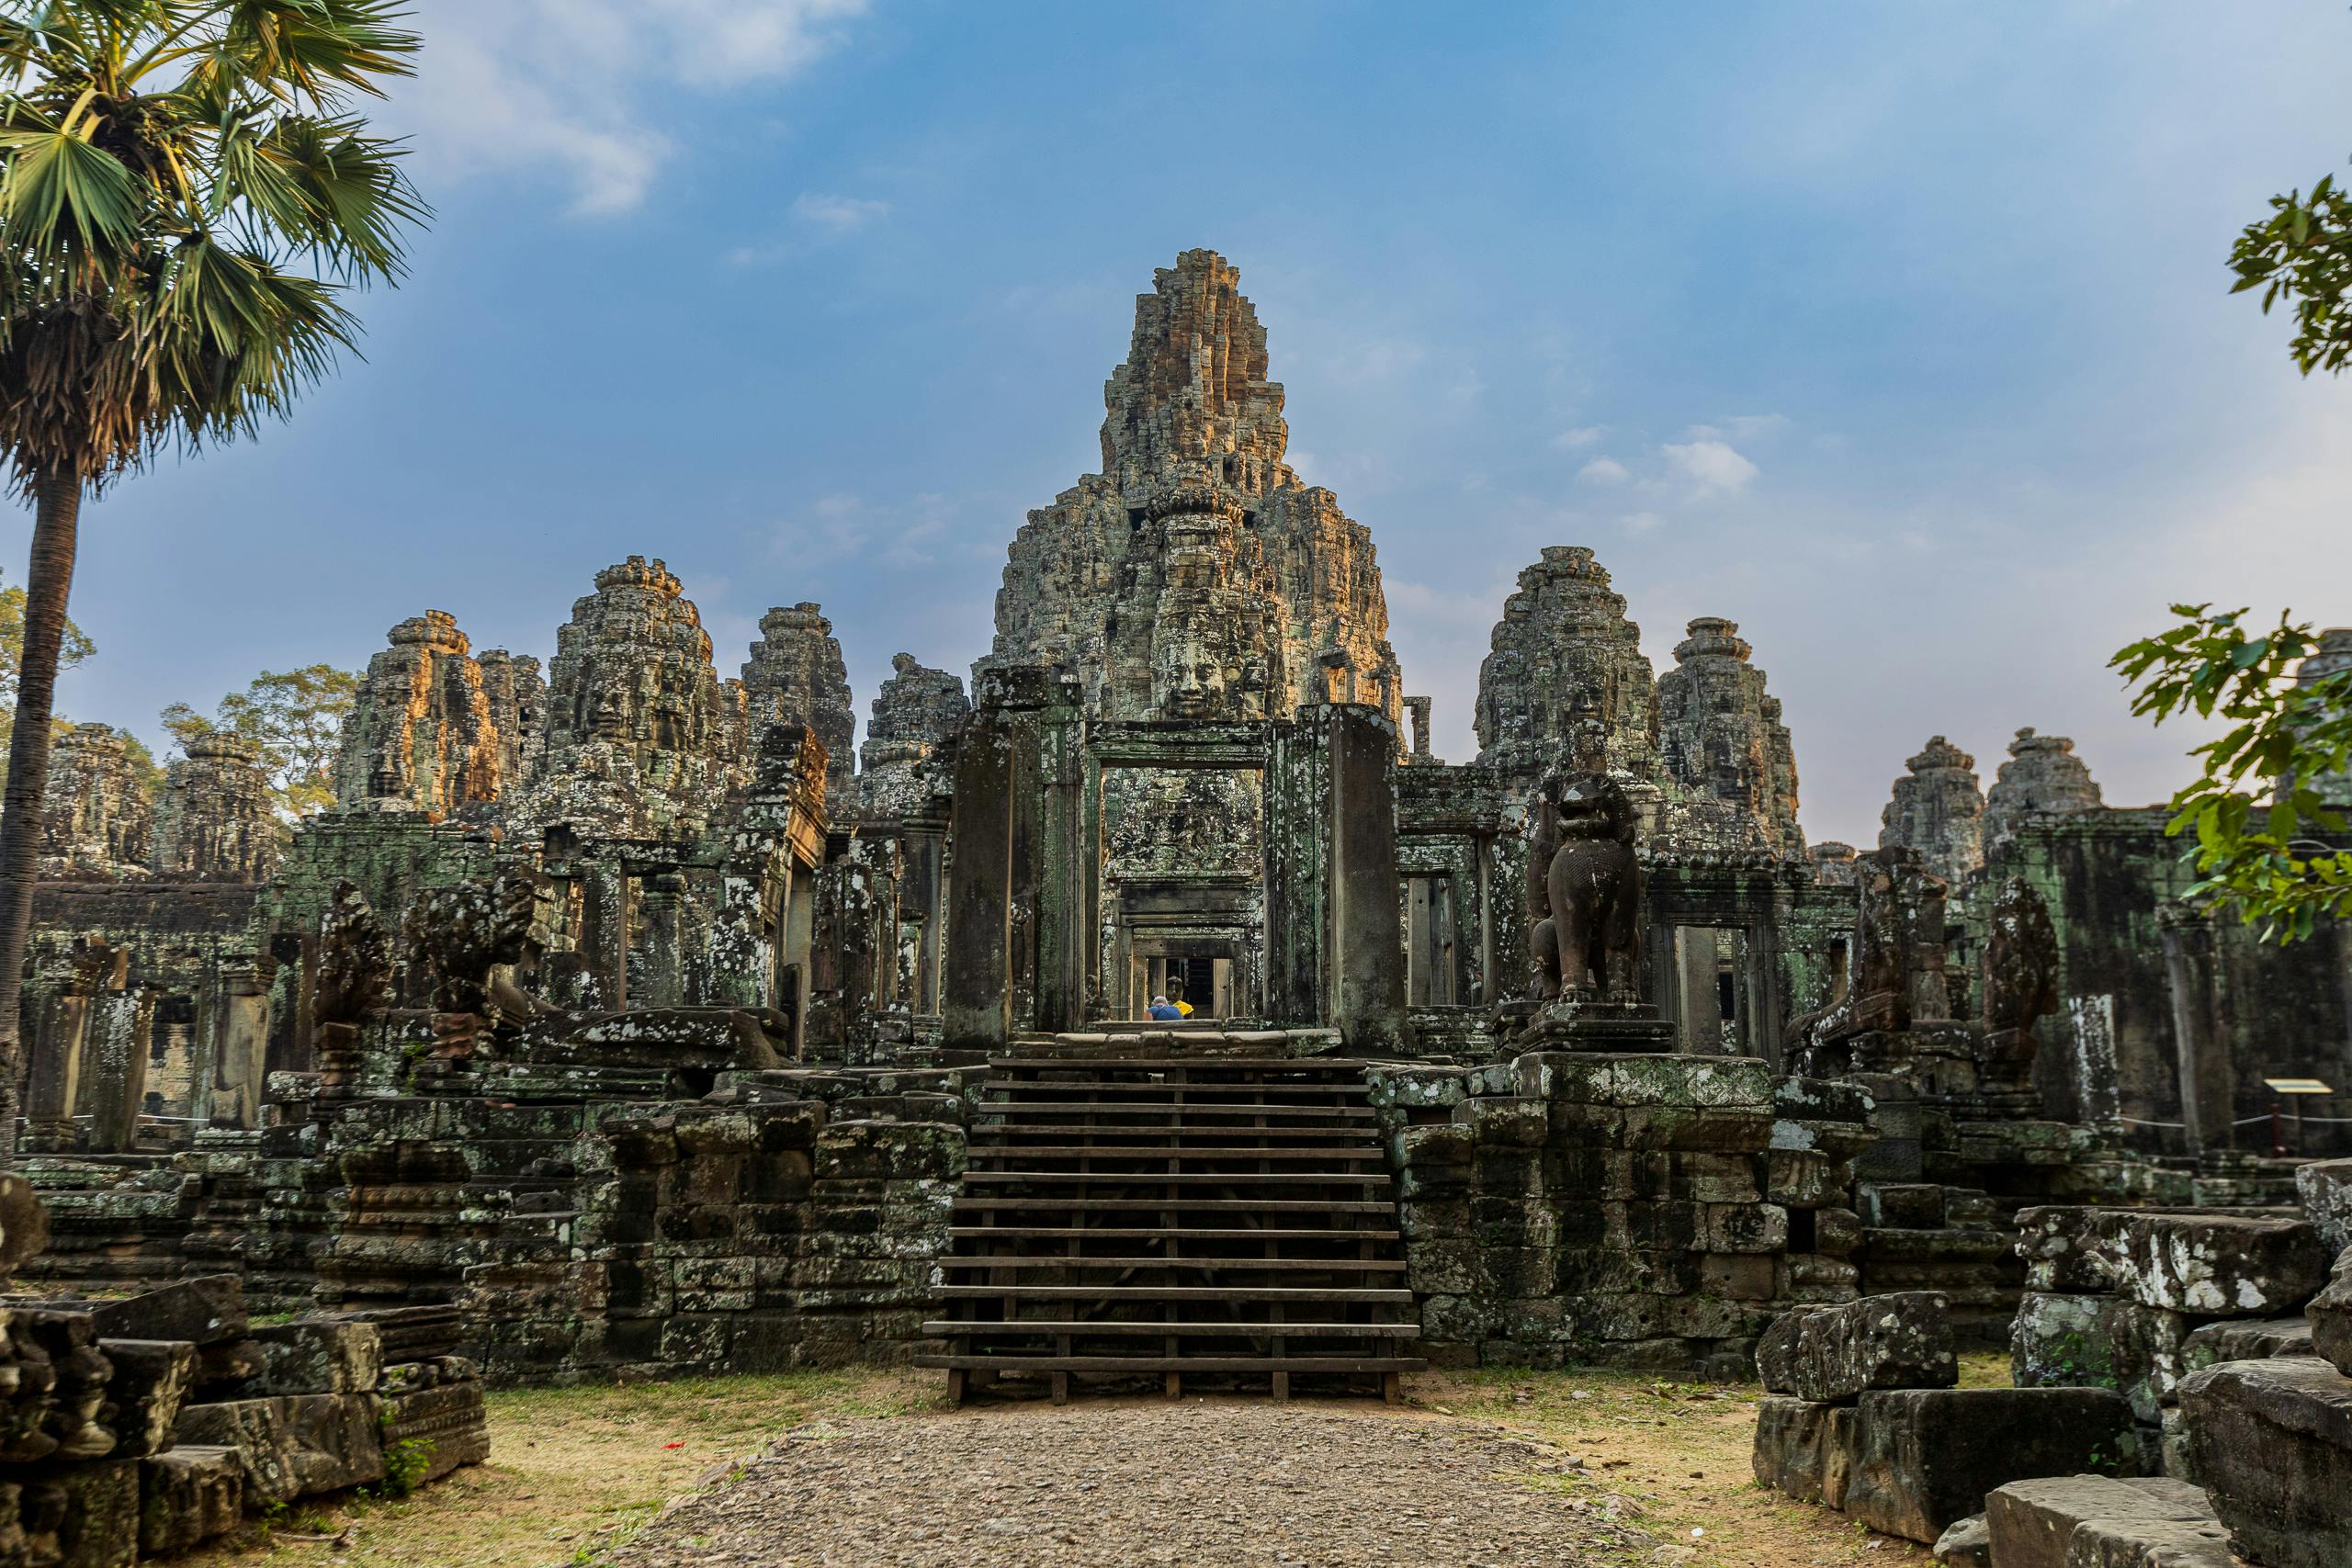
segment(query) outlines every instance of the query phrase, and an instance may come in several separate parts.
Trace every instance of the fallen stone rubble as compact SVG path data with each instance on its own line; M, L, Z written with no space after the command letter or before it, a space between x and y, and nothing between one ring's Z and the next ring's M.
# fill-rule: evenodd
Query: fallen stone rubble
M1962 1389L1950 1386L1957 1376L1944 1301L1929 1292L1908 1292L1789 1314L1768 1331L1758 1366L1770 1396L1760 1404L1754 1465L1758 1481L1796 1497L1833 1507L1882 1532L1929 1544L1963 1517L1982 1510L1984 1494L2007 1480L2090 1472L2130 1472L2136 1467L2137 1445L2129 1405L2112 1390L2057 1388Z
M482 1388L472 1365L456 1355L457 1314L432 1307L250 1324L239 1279L211 1275L113 1300L13 1298L0 1308L0 1568L109 1568L183 1552L237 1529L249 1517L299 1499L377 1484L401 1492L489 1456Z

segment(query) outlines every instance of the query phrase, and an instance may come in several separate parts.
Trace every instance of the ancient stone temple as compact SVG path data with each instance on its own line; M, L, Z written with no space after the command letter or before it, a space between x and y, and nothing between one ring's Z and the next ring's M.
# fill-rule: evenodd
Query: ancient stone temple
M1657 703L1661 761L1670 786L1668 831L1678 839L1730 850L1761 850L1780 854L1802 854L1805 843L1797 820L1798 785L1792 738L1781 719L1781 704L1766 693L1766 673L1750 663L1752 649L1732 621L1704 616L1688 623L1686 639L1676 646L1677 667L1657 679Z
M351 1426L319 1475L358 1474L394 1429L471 1434L479 1386L920 1359L961 1392L1094 1383L1385 1386L1425 1365L1603 1364L1773 1379L1760 1476L1798 1491L1869 1472L1854 1511L1901 1535L1958 1522L1903 1469L1922 1450L1976 1463L1955 1422L2052 1418L2048 1463L2129 1451L2222 1474L2261 1411L2344 1399L2334 1366L2192 1376L2196 1356L2244 1349L2277 1311L2329 1314L2296 1188L2352 1147L2343 1121L2270 1115L2272 1079L2352 1085L2341 929L2282 950L2200 901L2161 808L2108 808L2068 743L2022 731L1988 798L1947 741L1914 757L1876 850L1803 840L1790 727L1733 620L1694 620L1662 676L1590 548L1547 547L1498 612L1477 695L1478 760L1449 766L1398 731L1408 707L1368 531L1293 473L1264 330L1221 258L1194 250L1158 275L1106 390L1102 467L1019 526L973 684L899 654L853 770L845 661L815 604L771 612L755 648L717 655L684 582L643 555L603 569L560 626L559 587L540 584L554 659L471 652L446 615L404 620L369 666L326 811L279 831L251 749L212 737L173 763L152 837L102 729L62 750L26 978L25 1178L49 1203L51 1243L18 1270L26 1290L112 1296L215 1276L337 1345L381 1332L385 1367L263 1396L220 1350L189 1431L224 1433L265 1396ZM2013 1344L2038 1390L1949 1387L1953 1346ZM2262 1443L2351 1448L2312 1420ZM2107 1359L2061 1366L2069 1335ZM2308 1200L2340 1228L2352 1199Z
M1283 461L1288 437L1282 387L1268 380L1267 333L1238 287L1238 272L1211 251L1188 251L1156 276L1154 292L1138 298L1130 354L1106 382L1102 468L1030 515L1012 545L998 599L996 641L982 668L1035 662L1078 675L1088 714L1110 719L1281 719L1311 702L1365 704L1397 722L1403 695L1369 530L1345 517L1330 491L1305 485Z
M922 765L952 739L972 710L961 679L951 672L923 667L910 652L893 655L893 676L883 683L874 700L859 757L860 771L842 800L846 814L861 818L919 815L921 798L926 787Z
M188 740L185 756L167 764L165 788L156 814L154 870L160 876L233 883L259 883L277 867L281 829L273 813L268 777L254 743L229 733L214 732Z
M145 781L118 732L105 725L84 725L68 729L53 741L46 795L40 862L43 875L110 878L142 874L151 856L153 818Z
M188 741L188 754L164 766L163 802L155 810L155 871L164 877L189 877L197 882L260 882L277 868L280 826L270 809L270 776L261 764L261 750L242 736L211 733Z
M419 811L437 818L453 816L498 799L505 784L505 756L481 666L469 655L469 642L447 612L429 611L390 628L389 649L373 656L354 697L354 707L343 728L334 775L338 803L346 809Z
M741 674L754 728L778 722L803 725L828 750L828 786L837 794L848 788L856 761L851 693L841 647L818 604L806 603L769 610L760 622L762 639L754 643Z
M547 738L537 778L520 810L526 820L542 826L562 823L614 833L651 834L676 829L697 830L713 821L729 793L746 784L747 709L741 686L721 687L697 611L662 560L634 557L597 573L594 592L575 602L571 621L560 628L548 682Z
M1492 649L1482 663L1475 723L1480 744L1479 764L1529 784L1546 768L1560 765L1653 783L1658 769L1658 695L1650 663L1639 649L1640 628L1628 618L1626 599L1611 589L1609 573L1585 547L1553 547L1521 572L1492 633Z
M548 693L539 660L529 656L516 656L503 649L484 650L477 660L492 728L498 739L501 793L511 796L526 789L536 778L545 749Z
M1916 851L1931 872L1956 886L1984 864L1984 819L1986 803L1974 771L1974 757L1954 747L1942 736L1931 737L1924 750L1907 760L1907 774L1894 782L1892 799L1883 811L1880 848L1904 847Z

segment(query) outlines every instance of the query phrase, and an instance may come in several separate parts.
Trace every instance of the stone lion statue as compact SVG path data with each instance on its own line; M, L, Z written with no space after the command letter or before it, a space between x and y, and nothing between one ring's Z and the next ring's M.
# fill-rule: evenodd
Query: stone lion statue
M1549 773L1539 787L1532 823L1529 886L1536 999L1550 1000L1564 996L1625 998L1637 993L1640 959L1640 870L1634 845L1637 814L1623 788L1614 781L1597 774L1565 775Z

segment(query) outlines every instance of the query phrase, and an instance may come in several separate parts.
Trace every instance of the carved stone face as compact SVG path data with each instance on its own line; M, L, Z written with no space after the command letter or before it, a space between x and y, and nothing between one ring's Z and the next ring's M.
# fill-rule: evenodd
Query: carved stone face
M625 737L628 722L627 707L617 691L608 687L597 696L590 723L594 733L601 739L617 739Z

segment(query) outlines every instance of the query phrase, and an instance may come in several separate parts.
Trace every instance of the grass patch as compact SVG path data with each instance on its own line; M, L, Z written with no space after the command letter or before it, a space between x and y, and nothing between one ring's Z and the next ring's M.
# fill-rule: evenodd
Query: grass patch
M324 1506L304 1503L301 1530L282 1519L275 1530L179 1560L187 1568L227 1568L267 1558L274 1568L587 1568L656 1517L670 1499L723 1477L802 1422L831 1417L892 1416L934 1407L942 1401L937 1380L906 1372L855 1370L491 1393L488 1398L492 1458L402 1497L345 1497ZM288 1540L290 1534L343 1537L349 1542Z

